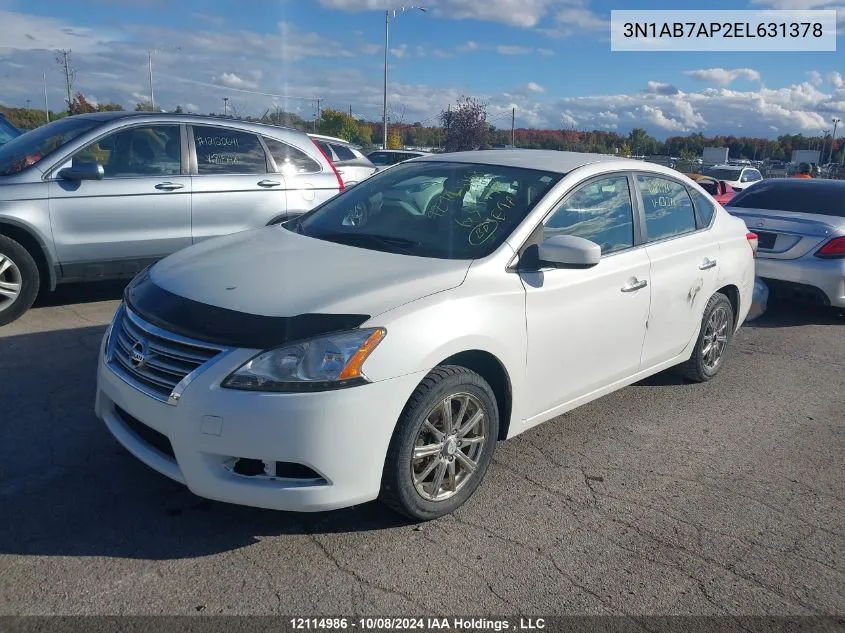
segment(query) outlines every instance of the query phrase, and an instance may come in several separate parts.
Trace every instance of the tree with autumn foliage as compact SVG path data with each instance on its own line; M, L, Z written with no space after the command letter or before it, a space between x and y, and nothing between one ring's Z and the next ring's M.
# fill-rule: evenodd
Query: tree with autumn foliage
M473 150L487 146L489 142L490 130L487 120L486 106L476 99L471 97L462 97L458 102L455 108L450 108L441 112L440 119L445 131L445 138L444 149L448 152Z
M389 149L402 149L402 141L400 132L394 128L394 129L389 132L387 145Z

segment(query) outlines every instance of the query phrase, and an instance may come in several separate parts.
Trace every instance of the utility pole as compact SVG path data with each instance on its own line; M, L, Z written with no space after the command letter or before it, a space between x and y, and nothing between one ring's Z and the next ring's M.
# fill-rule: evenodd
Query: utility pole
M228 112L228 102L229 98L227 97L223 97L224 111L224 116L227 116Z
M832 134L831 145L829 153L828 162L832 162L833 150L833 146L835 142L836 138L836 132L837 126L840 121L839 118L831 118L834 125Z
M825 146L826 146L826 137L830 130L822 130L822 141L820 151L820 163L824 164L823 163Z
M50 122L49 109L46 76L46 71L43 75L44 92L45 104L46 122L48 123Z
M350 103L349 110L349 116L351 117L353 116L352 111L352 106Z
M74 74L70 57L71 51L64 49L59 51L56 60L64 72L66 84L67 96L68 112L71 113L72 97L72 86L75 72Z
M148 50L149 74L150 98L151 110L155 110L154 92L153 83L153 77L152 54L152 50Z
M512 110L512 116L511 137L511 147L515 149L515 107L513 107Z
M321 116L321 103L322 99L318 98L316 101L316 117L314 121L314 133L318 132L317 131L317 124Z

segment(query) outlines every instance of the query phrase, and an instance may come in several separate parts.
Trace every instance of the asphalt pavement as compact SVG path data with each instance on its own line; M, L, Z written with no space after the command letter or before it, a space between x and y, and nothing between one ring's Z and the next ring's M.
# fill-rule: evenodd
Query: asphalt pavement
M705 385L688 384L667 372L606 397L498 445L487 479L472 499L454 515L423 525L411 524L375 503L329 513L301 515L246 508L203 500L141 464L117 444L93 414L97 346L120 298L120 283L63 287L0 334L0 614L391 614L474 615L513 614L772 615L845 614L845 319L832 311L773 305L763 318L740 329L721 376Z

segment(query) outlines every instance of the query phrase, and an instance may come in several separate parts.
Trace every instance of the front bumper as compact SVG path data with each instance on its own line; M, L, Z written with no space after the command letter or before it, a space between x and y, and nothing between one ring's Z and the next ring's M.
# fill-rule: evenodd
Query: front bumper
M839 307L845 307L845 259L822 259L811 255L797 259L787 260L773 259L759 256L756 260L756 275L766 280L776 280L813 288L819 290L827 300L828 305Z
M323 511L375 500L379 493L386 452L397 421L408 399L425 372L346 389L315 393L259 393L224 389L218 385L228 374L254 355L257 350L236 350L213 362L188 386L175 406L149 397L114 374L100 354L95 410L115 438L130 452L153 469L187 486L193 493L206 498L243 505L289 511ZM231 465L236 458L300 464L316 472L320 478L287 478L260 474L250 476L233 472Z

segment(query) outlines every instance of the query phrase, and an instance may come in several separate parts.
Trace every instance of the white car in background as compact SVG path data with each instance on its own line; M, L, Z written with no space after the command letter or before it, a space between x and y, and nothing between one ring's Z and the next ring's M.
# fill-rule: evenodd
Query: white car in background
M505 150L432 155L387 169L290 222L204 242L159 261L131 282L104 339L99 362L96 412L119 442L144 463L205 497L238 504L296 511L321 511L380 499L417 521L435 518L455 510L474 493L490 464L497 440L513 437L562 413L672 366L693 381L709 381L722 369L733 335L750 309L754 279L754 236L690 179L667 167L606 156L552 151Z
M351 187L368 178L377 171L376 167L361 151L360 147L340 138L316 134L308 135L320 149L324 155L334 166L338 174L346 187Z
M716 165L704 170L704 175L713 177L717 180L726 182L733 190L738 192L764 179L761 173L757 168L738 165Z

